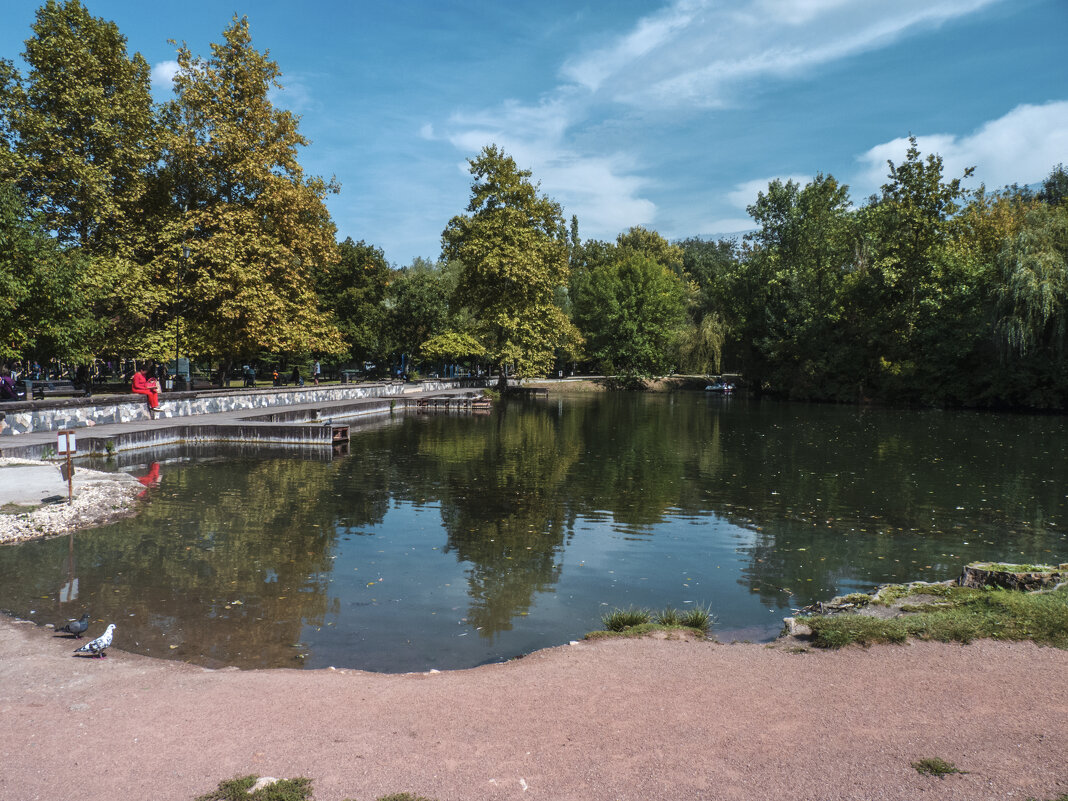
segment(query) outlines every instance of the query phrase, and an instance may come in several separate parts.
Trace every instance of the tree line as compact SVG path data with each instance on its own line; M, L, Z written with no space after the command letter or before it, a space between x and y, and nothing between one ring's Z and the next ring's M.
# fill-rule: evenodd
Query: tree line
M0 59L0 360L29 356L79 361L102 355L164 359L177 352L219 364L225 374L238 361L322 358L335 365L390 364L430 371L445 363L476 364L520 377L574 368L612 374L629 383L670 372L741 373L751 387L799 399L1064 409L1068 393L1065 346L1068 293L1068 173L1058 164L1039 189L965 190L962 176L947 177L938 154L921 155L914 138L903 162L889 163L886 184L859 206L835 177L821 174L805 185L774 180L748 209L755 230L740 239L711 241L697 237L670 242L654 231L635 226L611 241L582 240L578 226L505 151L491 144L470 160L471 200L443 229L441 257L397 268L373 243L338 238L324 201L339 185L304 172L298 156L308 144L294 115L271 104L271 89L282 85L279 66L253 46L247 18L235 16L207 57L179 45L171 99L153 103L145 58L129 52L117 25L92 15L78 0L50 0L39 9L23 54L24 72Z

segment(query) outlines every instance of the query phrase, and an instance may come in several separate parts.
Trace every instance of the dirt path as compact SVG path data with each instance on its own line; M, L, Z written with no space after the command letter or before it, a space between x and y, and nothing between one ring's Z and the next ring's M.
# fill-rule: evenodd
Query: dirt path
M104 661L72 657L73 642L30 624L0 620L0 800L191 799L227 778L248 774L313 777L317 801L368 800L403 790L439 799L672 799L1000 799L1051 799L1068 792L1068 652L1025 644L983 642L964 647L929 643L800 654L758 645L616 640L559 647L502 665L434 674L380 675L349 671L214 671L115 651ZM940 779L917 775L910 762L938 756L969 772Z

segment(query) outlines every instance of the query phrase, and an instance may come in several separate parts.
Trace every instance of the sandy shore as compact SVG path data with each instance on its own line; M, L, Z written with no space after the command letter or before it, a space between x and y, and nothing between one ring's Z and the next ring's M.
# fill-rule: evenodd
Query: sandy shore
M507 664L434 674L380 675L351 671L215 671L116 651L103 661L73 657L74 642L35 625L1 618L0 631L0 799L177 799L188 801L225 779L246 774L311 777L317 801L368 800L404 790L444 801L479 799L685 800L694 799L1051 799L1068 792L1068 652L1031 645L982 642L966 646L926 643L803 653L757 645L644 640L586 642L543 651ZM967 773L940 779L918 775L910 763L930 756L948 760Z
M3 457L0 461L0 510L0 545L68 533L74 530L94 527L134 513L138 494L145 489L134 477L123 473L108 473L77 467L73 479L74 495L73 502L67 502L68 484L62 477L59 464ZM60 500L54 503L44 501L49 498Z

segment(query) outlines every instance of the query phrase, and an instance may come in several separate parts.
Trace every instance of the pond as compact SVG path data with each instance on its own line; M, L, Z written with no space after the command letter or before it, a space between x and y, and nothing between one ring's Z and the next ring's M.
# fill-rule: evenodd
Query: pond
M269 667L348 667L390 672L459 668L506 659L584 636L612 608L706 605L717 619L712 633L719 639L771 640L792 609L890 581L950 579L970 560L1068 562L1068 462L1064 417L853 408L677 393L576 395L503 403L489 415L397 415L355 432L347 456L265 450L172 451L135 454L127 468L147 484L137 517L67 537L0 548L0 609L45 623L90 612L94 619L117 623L116 647L210 666Z

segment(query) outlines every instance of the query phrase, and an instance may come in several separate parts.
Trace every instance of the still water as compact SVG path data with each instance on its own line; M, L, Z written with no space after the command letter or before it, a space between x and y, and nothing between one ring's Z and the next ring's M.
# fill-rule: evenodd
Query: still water
M133 456L140 463L124 465L147 485L137 517L69 537L0 548L0 609L47 623L90 612L96 620L117 623L116 647L210 666L271 667L351 667L388 672L468 667L567 642L599 626L600 615L616 607L710 606L718 639L771 640L792 608L887 581L953 579L968 560L1068 562L1068 462L1064 417L891 410L793 404L682 393L670 395L611 394L504 403L488 415L410 415L383 420L354 434L348 456L271 451L171 451Z

